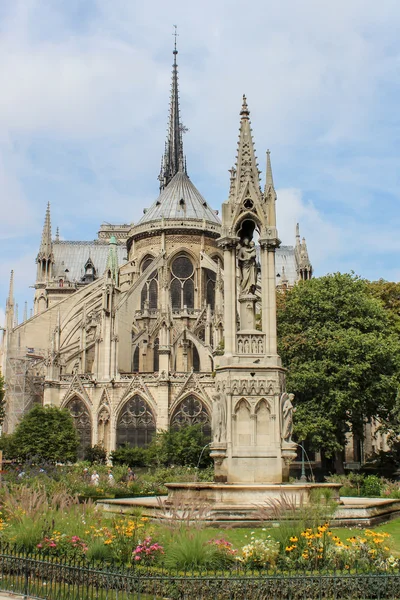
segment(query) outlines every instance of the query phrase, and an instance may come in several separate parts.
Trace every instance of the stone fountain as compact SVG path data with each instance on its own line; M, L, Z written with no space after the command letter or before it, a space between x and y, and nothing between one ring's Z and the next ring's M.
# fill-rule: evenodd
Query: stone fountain
M241 115L238 154L236 168L232 169L229 198L222 206L222 233L218 242L224 253L224 354L216 367L215 392L213 399L211 456L214 460L215 470L214 482L209 484L168 484L168 501L173 501L175 495L184 493L188 502L202 500L210 504L215 515L223 515L226 521L253 510L255 505L285 494L307 503L311 489L330 487L334 497L338 497L338 484L288 484L290 463L296 456L296 445L292 440L294 407L292 394L286 392L286 374L277 351L275 250L280 245L276 225L276 195L273 183L269 151L267 157L265 191L261 191L250 126L248 108L244 97Z

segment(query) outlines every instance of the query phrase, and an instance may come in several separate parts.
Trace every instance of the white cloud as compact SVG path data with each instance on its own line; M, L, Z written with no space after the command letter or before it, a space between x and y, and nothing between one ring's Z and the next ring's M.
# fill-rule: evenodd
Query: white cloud
M254 0L244 8L241 0L204 1L199 8L182 0L147 3L126 0L54 3L49 0L16 0L0 8L0 54L7 59L0 64L0 130L1 237L20 237L3 261L6 268L20 267L22 281L31 283L34 276L33 248L37 248L47 198L52 202L53 225L60 225L63 236L93 238L101 221L136 221L157 193L156 177L165 134L172 46L172 22L179 23L179 61L182 120L191 130L185 138L189 172L205 197L216 209L227 196L229 181L227 172L235 157L241 95L247 93L261 169L265 150L271 147L276 186L280 187L277 206L280 236L284 243L293 243L295 223L299 221L315 267L321 272L371 264L367 254L390 253L398 249L395 209L390 203L380 208L386 219L372 224L375 196L389 194L399 202L396 135L399 125L398 102L393 94L398 80L400 14L397 1L339 0L331 4L317 0L290 1Z

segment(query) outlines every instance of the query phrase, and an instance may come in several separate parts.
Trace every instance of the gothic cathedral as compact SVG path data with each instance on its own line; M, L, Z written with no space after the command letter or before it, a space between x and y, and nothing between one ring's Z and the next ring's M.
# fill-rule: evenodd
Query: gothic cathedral
M13 293L13 272L6 309L6 322L3 340L3 373L7 382L5 431L12 432L22 415L36 403L66 407L71 413L81 440L81 453L87 445L102 444L108 452L123 444L146 446L157 430L199 423L209 436L218 369L225 363L222 355L232 353L232 332L252 330L252 335L237 335L238 353L262 356L271 352L261 331L268 326L268 310L259 271L259 263L266 260L254 232L246 229L249 224L244 220L238 250L229 253L221 242L229 233L222 230L220 217L190 180L183 148L178 89L177 49L174 53L168 134L159 177L159 196L135 225L102 225L95 241L62 241L58 231L52 236L50 205L47 209L38 256L34 303L31 317L25 309L23 320L19 323ZM268 271L269 285L284 289L313 275L305 241L301 241L297 226L295 246L282 246L277 238L274 247L274 272ZM258 169L250 129L247 103L244 97L240 115L240 134L236 166L230 170L230 199L241 186L248 185L261 194ZM232 294L224 285L224 270L229 270L231 286L237 280L242 287L239 303L232 302ZM268 151L265 190L273 205L276 197ZM224 301L232 305L229 332L224 318ZM244 210L252 211L250 195ZM256 321L248 322L254 312Z

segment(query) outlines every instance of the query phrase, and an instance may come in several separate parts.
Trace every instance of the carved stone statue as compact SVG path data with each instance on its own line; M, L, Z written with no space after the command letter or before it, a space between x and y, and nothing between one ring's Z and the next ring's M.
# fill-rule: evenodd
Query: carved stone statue
M226 439L226 422L227 418L226 413L226 398L224 393L216 392L212 397L213 402L212 411L212 427L213 439L214 443L223 443Z
M282 440L287 443L291 443L292 441L291 437L293 432L293 414L296 410L293 406L294 394L287 394L285 391L281 396L281 405L282 427Z
M256 250L254 241L250 241L248 238L244 238L242 243L239 247L237 255L241 274L240 287L242 294L254 294L257 283L257 273Z

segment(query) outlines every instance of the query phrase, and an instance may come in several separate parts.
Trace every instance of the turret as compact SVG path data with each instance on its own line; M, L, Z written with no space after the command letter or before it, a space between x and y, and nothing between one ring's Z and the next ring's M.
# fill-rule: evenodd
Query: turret
M295 253L296 267L299 280L307 280L312 278L313 269L309 258L307 246L304 236L300 242L300 236L299 225L297 222L296 229L296 236Z

